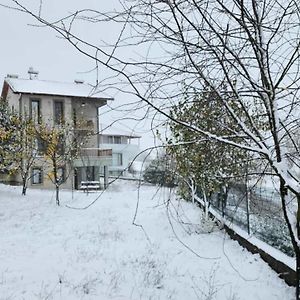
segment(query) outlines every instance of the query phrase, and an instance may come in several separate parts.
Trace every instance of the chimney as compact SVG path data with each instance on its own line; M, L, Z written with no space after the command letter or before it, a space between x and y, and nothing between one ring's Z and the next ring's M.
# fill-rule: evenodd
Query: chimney
M75 78L74 83L79 84L83 84L84 82L85 81L80 79L76 79Z
M7 77L8 78L12 78L17 79L18 77L18 75L16 74L7 74L6 78Z
M29 78L30 80L35 79L39 78L38 77L39 72L33 69L33 67L29 67L28 74L29 74Z

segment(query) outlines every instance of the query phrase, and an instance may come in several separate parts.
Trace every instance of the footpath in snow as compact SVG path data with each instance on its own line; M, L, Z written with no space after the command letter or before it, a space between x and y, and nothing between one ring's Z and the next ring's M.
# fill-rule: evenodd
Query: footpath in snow
M138 184L130 182L121 182L113 185L88 209L71 209L65 206L84 207L98 197L100 193L91 193L87 195L81 192L61 191L61 207L55 206L54 191L28 190L28 196L21 197L21 188L0 185L0 299L20 300L49 299L74 300L78 299L101 300L111 299L118 300L142 299L161 300L169 299L188 300L247 300L272 299L289 300L294 298L294 289L286 285L269 266L262 261L258 255L253 255L239 246L237 242L231 240L211 222L205 221L199 208L183 201L176 200L176 196L166 189L159 190L152 186L142 186L138 191ZM132 225L138 199L139 203L135 223L142 226Z

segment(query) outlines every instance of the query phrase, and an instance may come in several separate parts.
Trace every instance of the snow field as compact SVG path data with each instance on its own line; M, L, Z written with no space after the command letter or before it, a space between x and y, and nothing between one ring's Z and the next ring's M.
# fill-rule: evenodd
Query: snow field
M28 196L22 197L20 188L0 185L0 260L0 299L62 299L66 300L87 299L95 300L118 299L145 299L159 300L171 299L238 300L275 299L288 300L294 298L294 289L287 286L257 255L253 255L239 246L237 242L231 240L210 221L205 221L200 210L192 204L177 200L175 195L166 190L159 190L152 186L143 186L138 190L137 183L121 182L110 187L93 206L84 210L71 209L64 206L83 207L95 199L100 194L96 193L85 194L78 192L62 191L61 196L62 207L55 207L54 191L28 190ZM143 227L132 225L138 199L139 203L135 223Z

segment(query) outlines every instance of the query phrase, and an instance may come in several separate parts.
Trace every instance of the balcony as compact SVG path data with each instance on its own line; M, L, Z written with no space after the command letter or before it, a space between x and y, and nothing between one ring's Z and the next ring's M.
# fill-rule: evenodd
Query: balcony
M112 149L108 149L90 148L82 148L80 152L80 156L95 157L112 157Z
M74 168L75 167L79 167L96 166L100 166L98 167L105 166L110 166L112 163L112 149L108 149L90 148L82 148L80 152L79 157L73 161Z
M74 120L75 126L75 130L80 131L94 131L96 128L95 123L96 125L96 119L92 118L90 119L86 119Z

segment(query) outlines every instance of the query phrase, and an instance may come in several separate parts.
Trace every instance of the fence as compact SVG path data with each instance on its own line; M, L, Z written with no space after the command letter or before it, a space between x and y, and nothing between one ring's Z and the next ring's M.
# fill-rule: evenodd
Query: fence
M218 220L222 220L225 229L231 238L238 241L240 245L246 248L251 252L260 254L261 258L268 263L271 268L279 274L279 277L286 281L287 285L296 286L297 281L296 279L295 264L294 259L290 258L287 262L282 260L282 255L279 251L270 253L268 244L274 247L275 244L279 250L281 247L281 243L276 243L270 243L270 237L273 234L267 233L267 230L254 231L250 235L245 232L249 230L252 231L255 223L252 219L256 214L254 213L250 213L250 208L254 205L250 205L250 201L257 198L257 192L247 196L239 197L237 191L241 189L233 186L230 194L229 194L227 206L220 209L220 198L217 194L210 198L210 202L209 213ZM261 203L253 207L260 208L259 211L263 211L263 220L266 220L265 213L268 212L270 207L276 208L275 212L280 215L277 204L269 201L268 206L269 208L264 207L261 210ZM196 200L201 206L205 206L204 201L200 198L196 196ZM285 226L282 219L278 219L278 224L281 226ZM248 201L246 209L242 205L247 199ZM235 205L231 205L233 200L239 202ZM270 227L274 230L274 224ZM265 243L260 241L265 239ZM244 213L243 217L240 216ZM255 238L256 235L259 239ZM288 246L289 251L291 250Z
M279 194L273 189L255 185L253 186L246 184L236 184L231 186L228 192L226 201L221 193L217 193L211 196L209 200L212 207L222 215L222 217L236 225L251 234L275 248L290 256L294 255L292 245L289 236L288 229L284 220L281 207Z

